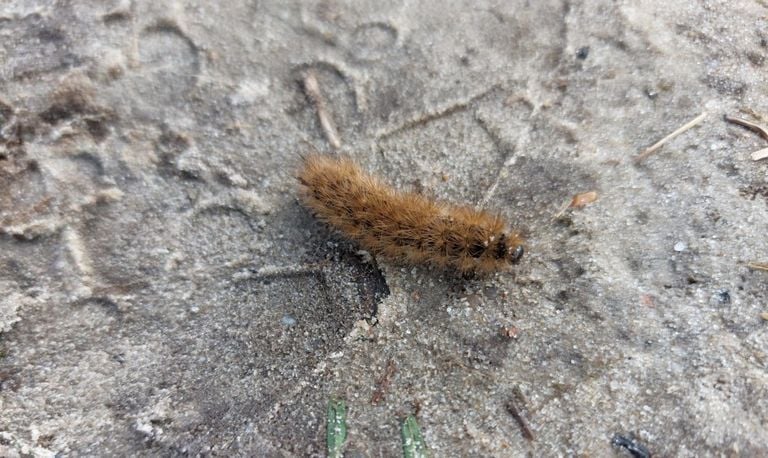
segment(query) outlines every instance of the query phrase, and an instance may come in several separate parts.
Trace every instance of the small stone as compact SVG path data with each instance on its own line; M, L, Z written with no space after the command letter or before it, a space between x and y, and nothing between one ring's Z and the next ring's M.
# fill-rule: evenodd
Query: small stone
M716 292L716 296L719 303L723 304L727 304L731 302L731 298L729 290L725 289L720 289Z
M291 327L297 324L297 320L293 317L289 315L284 315L281 320L281 324L282 324L287 327Z
M674 244L674 251L678 252L682 252L686 250L687 248L687 244L684 242L680 241Z
M502 326L499 331L501 336L510 339L517 339L519 335L519 330L517 327L513 326Z

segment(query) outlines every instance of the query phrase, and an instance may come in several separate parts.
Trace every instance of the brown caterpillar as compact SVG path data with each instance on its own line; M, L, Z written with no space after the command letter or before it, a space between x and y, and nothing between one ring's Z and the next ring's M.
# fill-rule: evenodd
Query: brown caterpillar
M500 216L467 207L438 202L411 192L400 192L388 186L375 177L363 171L350 159L314 154L305 158L303 166L298 175L303 203L322 221L337 229L375 255L400 263L415 264L427 263L440 267L451 267L465 274L488 273L504 269L511 263L518 263L524 252L521 238L517 232L508 233Z

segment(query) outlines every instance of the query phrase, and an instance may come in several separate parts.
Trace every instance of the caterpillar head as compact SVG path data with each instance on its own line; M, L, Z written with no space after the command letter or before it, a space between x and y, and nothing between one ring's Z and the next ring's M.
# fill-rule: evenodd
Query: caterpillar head
M515 233L508 237L506 234L502 233L499 238L496 248L495 257L499 260L504 260L509 263L513 264L517 264L521 259L524 254L524 249L520 239Z
M516 247L510 246L508 250L507 260L512 264L517 264L521 259L524 254L524 249L522 245L517 245Z

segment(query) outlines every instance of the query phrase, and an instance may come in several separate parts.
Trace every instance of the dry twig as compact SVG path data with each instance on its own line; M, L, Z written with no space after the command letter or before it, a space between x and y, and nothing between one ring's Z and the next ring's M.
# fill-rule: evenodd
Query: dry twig
M431 122L462 111L466 110L472 106L472 104L499 88L499 84L495 84L477 94L471 96L463 100L458 101L445 107L440 108L434 111L418 113L415 117L391 129L381 131L376 134L377 139L383 139L388 138L403 131L419 126L425 125Z
M339 134L332 117L326 106L326 102L322 95L316 75L314 71L310 70L306 72L304 79L304 86L305 92L314 104L317 111L319 121L325 136L332 148L337 149L341 147L341 140Z
M506 409L512 416L515 419L519 426L522 434L524 438L530 441L534 441L534 434L524 417L521 414L518 409L513 400L509 400L505 405Z
M651 146L647 148L634 158L634 162L638 163L654 153L666 143L688 130L694 127L704 120L708 113L705 111L687 123L677 129Z
M768 140L768 129L761 125L744 119L725 115L724 117L725 121L736 124L756 132L760 135L765 139Z
M396 367L393 360L389 360L386 368L384 373L381 378L378 382L377 387L371 399L371 404L377 405L383 401L385 394L388 389L392 379L396 371Z
M768 158L768 148L764 148L759 150L752 153L751 157L753 161L757 161Z
M748 267L755 270L759 270L768 271L768 263L756 262L750 262L747 264L747 268Z

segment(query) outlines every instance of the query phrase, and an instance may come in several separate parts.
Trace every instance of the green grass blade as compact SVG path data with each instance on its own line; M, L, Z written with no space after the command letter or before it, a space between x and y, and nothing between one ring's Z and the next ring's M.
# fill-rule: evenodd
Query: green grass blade
M404 453L405 458L427 458L427 447L421 434L419 426L414 416L410 415L404 420L402 427L403 455Z
M327 413L327 428L326 435L328 455L329 458L341 458L343 455L343 446L347 436L346 413L346 406L344 400L330 400L328 404Z

